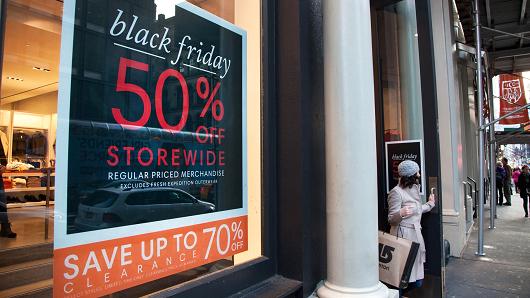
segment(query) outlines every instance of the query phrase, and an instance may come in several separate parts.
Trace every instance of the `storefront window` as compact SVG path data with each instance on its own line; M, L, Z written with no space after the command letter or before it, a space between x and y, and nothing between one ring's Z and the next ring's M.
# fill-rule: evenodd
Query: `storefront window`
M423 127L421 85L421 77L419 65L418 37L416 21L415 0L404 0L388 6L378 12L377 16L381 63L384 110L384 125L385 141L396 141L416 139L423 139Z
M381 87L383 114L383 126L384 132L386 193L390 192L393 187L397 185L399 180L398 165L404 160L412 160L418 163L421 174L425 173L425 163L422 102L421 87L421 78L419 61L418 34L416 19L416 9L414 0L402 0L383 7L377 10L377 26ZM422 175L421 185L426 185L425 175ZM420 194L425 198L425 188L420 188Z
M141 1L81 0L64 2L53 0L7 0L4 15L5 24L0 107L0 161L6 168L3 174L4 195L7 203L7 219L2 225L2 233L10 226L15 235L0 237L0 250L18 248L30 254L37 247L51 250L51 243L55 245L53 291L61 296L82 294L128 296L143 295L259 257L262 253L261 184L261 28L259 0L151 0ZM39 281L52 279L50 269Z

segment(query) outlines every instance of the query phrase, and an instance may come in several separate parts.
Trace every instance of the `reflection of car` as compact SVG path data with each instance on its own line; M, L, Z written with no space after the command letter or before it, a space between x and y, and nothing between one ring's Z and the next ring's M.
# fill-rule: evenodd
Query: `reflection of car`
M120 226L149 222L195 215L207 213L215 211L215 205L198 200L188 193L182 190L173 188L149 188L124 190L112 188L102 188L97 190L88 196L84 201L79 204L78 212L75 222L76 229L84 231L102 229Z
M120 188L122 184L134 183L139 184L143 183L147 183L147 182L143 180L134 179L132 180L119 180L110 182L107 184L99 188ZM81 202L83 202L88 199L92 193L97 190L94 188L90 188L80 192L80 196Z

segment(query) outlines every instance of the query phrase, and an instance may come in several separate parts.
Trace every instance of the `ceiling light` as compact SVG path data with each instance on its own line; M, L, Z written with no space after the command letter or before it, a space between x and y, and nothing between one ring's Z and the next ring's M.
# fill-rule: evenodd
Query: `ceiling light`
M9 76L5 77L10 80L13 80L22 82L23 80L24 79Z
M50 72L50 70L48 69L35 66L34 65L33 70L37 70L46 72Z

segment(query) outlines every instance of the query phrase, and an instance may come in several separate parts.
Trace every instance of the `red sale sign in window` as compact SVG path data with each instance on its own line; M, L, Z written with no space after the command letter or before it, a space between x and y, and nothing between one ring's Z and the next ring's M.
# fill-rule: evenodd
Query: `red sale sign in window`
M95 297L112 293L219 260L247 250L246 115L246 35L245 31L184 1L178 1L171 17L157 16L154 4L149 1L97 1L89 5L80 0L64 2L57 139L56 208L54 242L54 297Z

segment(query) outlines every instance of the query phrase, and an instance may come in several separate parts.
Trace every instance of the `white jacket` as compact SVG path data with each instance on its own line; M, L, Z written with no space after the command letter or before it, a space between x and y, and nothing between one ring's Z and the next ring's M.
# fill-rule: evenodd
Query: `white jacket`
M410 277L409 282L413 282L424 278L424 263L426 260L426 253L424 241L421 231L421 225L420 225L422 214L431 210L435 206L431 203L422 204L420 196L419 185L413 185L412 188L406 188L404 189L397 185L390 191L388 198L389 211L388 220L391 226L390 233L409 240L419 243L420 245L418 252ZM407 206L413 208L413 214L406 218L401 218L399 212L401 208Z

